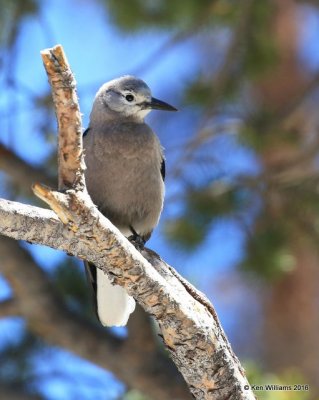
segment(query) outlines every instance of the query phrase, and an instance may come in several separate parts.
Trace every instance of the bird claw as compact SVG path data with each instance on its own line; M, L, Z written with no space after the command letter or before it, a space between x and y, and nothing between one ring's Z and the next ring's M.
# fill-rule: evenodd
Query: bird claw
M129 235L128 239L134 246L139 251L144 249L145 242L143 238L139 235L138 234L134 234L130 236Z

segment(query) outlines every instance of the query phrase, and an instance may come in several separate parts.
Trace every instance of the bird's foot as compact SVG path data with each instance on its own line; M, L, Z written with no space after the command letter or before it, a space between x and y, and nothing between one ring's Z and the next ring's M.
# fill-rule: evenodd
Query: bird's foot
M140 251L144 249L145 241L141 236L137 234L134 234L130 236L129 235L128 239L134 246L136 249Z

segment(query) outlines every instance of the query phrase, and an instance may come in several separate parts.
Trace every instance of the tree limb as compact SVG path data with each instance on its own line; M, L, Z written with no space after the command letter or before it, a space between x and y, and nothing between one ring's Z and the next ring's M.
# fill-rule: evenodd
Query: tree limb
M29 164L18 156L11 150L4 145L0 143L0 169L4 171L14 182L28 194L30 195L32 194L31 187L34 182L40 181L54 188L56 185L53 179L43 172L43 170L35 167Z
M4 385L0 385L0 397L1 399L12 400L44 400L44 399L41 395L35 394L31 394L24 391L20 390L17 388L13 388L9 386Z
M130 294L134 296L145 309L157 319L160 325L164 341L177 365L186 379L193 386L192 390L199 399L203 398L222 399L226 398L243 399L253 398L251 392L244 392L243 388L247 383L242 371L227 342L218 322L206 308L189 295L179 280L174 276L163 262L154 256L153 265L163 274L163 278L118 231L107 219L99 214L96 208L91 209L92 217L85 215L83 220L96 222L89 226L75 227L71 230L59 221L52 211L8 201L0 200L0 233L14 238L47 245L81 257L85 254L87 259L105 271L119 284L124 285ZM65 322L59 321L56 327L63 326ZM70 333L70 341L76 332ZM105 232L98 231L104 226ZM74 205L70 205L69 209L74 209ZM229 397L234 390L233 397ZM85 233L81 233L82 227Z
M28 252L19 246L16 241L4 237L0 239L1 271L9 282L14 291L14 306L11 299L0 304L0 316L17 315L25 316L30 330L50 344L64 348L114 373L124 383L129 387L134 387L155 399L187 399L188 394L182 382L172 381L170 371L164 371L160 374L155 373L150 360L136 353L140 348L132 346L129 341L121 340L114 336L108 331L91 324L86 320L68 310L62 302L45 274L36 264Z
M71 71L63 50L62 46L55 46L54 48L41 51L42 58L52 89L52 94L55 107L59 130L58 153L58 162L59 190L70 188L82 189L85 188L84 174L83 173L85 167L83 155L82 138L82 127L80 111L76 91L76 82Z
M234 355L216 316L186 290L185 286L158 256L149 252L147 261L117 229L95 207L85 189L83 174L84 167L82 157L81 139L71 135L80 135L78 107L74 103L77 95L71 94L65 97L72 100L73 107L66 107L59 99L63 98L61 82L69 85L67 89L72 91L70 71L65 69L67 62L61 60L63 53L60 47L45 51L51 56L46 59L46 64L53 63L55 68L46 65L47 73L52 73L51 84L59 86L53 89L57 108L61 107L64 112L57 111L59 125L64 133L70 134L72 138L62 141L68 148L59 150L68 157L63 157L63 165L58 168L63 171L63 187L72 188L63 193L57 192L39 184L34 186L34 193L47 202L56 213L62 223L48 211L2 201L0 232L12 237L48 245L89 261L105 272L113 282L126 288L127 292L135 298L149 314L153 315L159 324L164 342L178 368L184 377L191 391L197 399L255 399L250 389L244 372L238 360ZM75 125L64 129L63 122ZM44 215L44 220L38 217Z
M0 302L0 317L19 316L21 316L21 312L19 308L19 302L14 298L10 298Z

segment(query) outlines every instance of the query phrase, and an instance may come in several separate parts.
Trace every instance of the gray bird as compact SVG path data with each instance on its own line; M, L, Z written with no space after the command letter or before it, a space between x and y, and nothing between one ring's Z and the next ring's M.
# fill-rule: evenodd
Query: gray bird
M163 150L157 136L144 121L145 116L153 109L172 111L178 111L168 104L152 97L150 89L143 81L132 76L124 76L106 83L97 92L91 113L89 126L84 135L85 160L87 168L85 175L88 192L100 211L127 237L131 237L136 241L145 243L150 237L153 230L158 223L163 206L165 167ZM92 284L94 290L97 315L103 326L121 326L126 325L129 315L135 310L135 300L126 293L125 289L117 285L112 285L106 274L90 263L86 263L87 274Z

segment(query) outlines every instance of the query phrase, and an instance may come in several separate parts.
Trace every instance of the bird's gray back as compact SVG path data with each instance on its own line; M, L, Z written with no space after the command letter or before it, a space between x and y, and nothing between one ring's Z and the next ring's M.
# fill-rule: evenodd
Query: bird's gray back
M157 224L163 206L164 186L160 170L163 156L161 146L157 137L147 124L130 121L121 122L117 121L100 121L91 125L87 134L84 138L85 158L87 167L86 178L88 190L94 202L105 215L125 234L129 234L130 224L141 236L147 236Z

